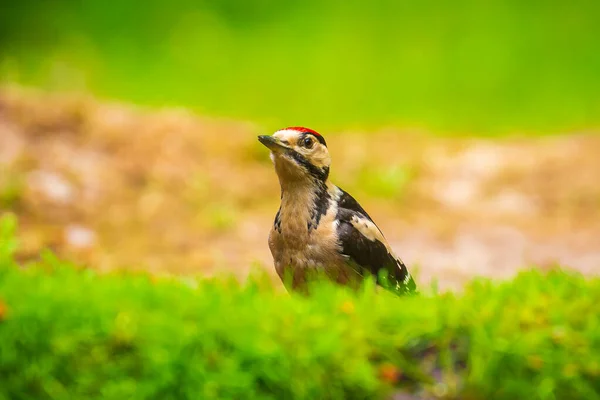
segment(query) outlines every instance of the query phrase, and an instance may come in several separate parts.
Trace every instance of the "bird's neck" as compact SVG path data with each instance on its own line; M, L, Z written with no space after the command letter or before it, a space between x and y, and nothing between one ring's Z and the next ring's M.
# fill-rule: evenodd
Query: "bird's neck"
M282 225L290 227L294 229L306 232L317 227L321 218L327 211L331 197L330 192L333 185L328 181L314 181L310 182L296 182L292 185L281 185L281 204L279 213L279 217Z

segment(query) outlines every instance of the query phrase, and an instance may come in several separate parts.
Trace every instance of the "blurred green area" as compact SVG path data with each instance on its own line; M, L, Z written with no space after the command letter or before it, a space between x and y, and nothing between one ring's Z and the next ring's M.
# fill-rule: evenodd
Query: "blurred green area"
M391 393L415 391L418 398L477 399L600 399L600 316L596 308L600 298L600 279L559 271L526 271L507 283L480 281L469 284L461 294L401 296L375 291L371 282L357 293L322 282L314 286L310 297L279 292L262 276L255 276L243 285L227 279L158 278L146 273L103 273L70 265L45 252L37 262L19 266L13 258L15 218L0 218L0 399L90 399L389 399Z
M559 1L475 0L444 1L440 0L352 2L338 0L248 1L229 0L119 1L109 2L93 0L83 2L28 0L3 5L0 14L0 79L62 90L88 90L102 97L152 105L184 105L210 115L252 119L270 127L300 124L325 129L377 127L387 125L422 128L438 131L490 133L501 132L552 132L600 127L600 2L593 0Z

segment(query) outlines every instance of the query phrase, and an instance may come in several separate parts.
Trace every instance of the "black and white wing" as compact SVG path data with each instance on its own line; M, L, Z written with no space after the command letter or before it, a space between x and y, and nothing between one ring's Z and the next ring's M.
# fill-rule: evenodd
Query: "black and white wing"
M381 232L367 213L351 195L339 188L337 218L338 222L337 231L343 255L347 257L349 262L359 266L364 274L369 273L376 277L378 283L400 293L416 292L416 286L404 263L395 255Z

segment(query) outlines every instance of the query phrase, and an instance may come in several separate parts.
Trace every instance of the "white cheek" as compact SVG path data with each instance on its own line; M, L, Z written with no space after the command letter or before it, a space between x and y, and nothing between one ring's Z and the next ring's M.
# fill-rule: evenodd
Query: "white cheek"
M270 158L273 163L275 163L275 157L273 153L271 152L270 154Z

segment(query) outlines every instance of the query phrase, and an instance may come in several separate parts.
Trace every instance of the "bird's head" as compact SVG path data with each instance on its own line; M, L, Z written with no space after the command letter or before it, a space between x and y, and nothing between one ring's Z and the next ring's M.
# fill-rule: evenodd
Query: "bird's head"
M273 162L281 183L304 181L308 182L313 181L327 181L331 161L325 140L320 134L313 130L302 127L290 127L275 132L272 136L264 135L258 136L258 140L264 145L271 150L271 158Z

